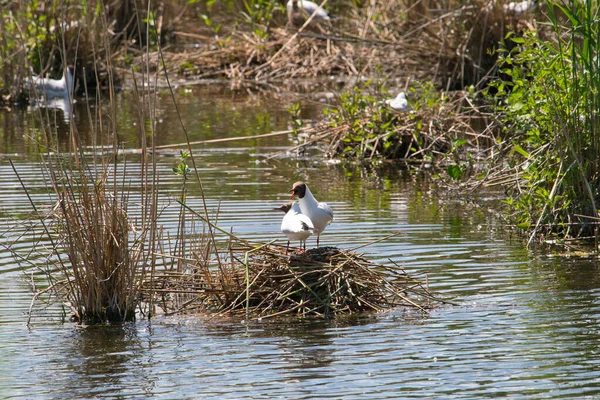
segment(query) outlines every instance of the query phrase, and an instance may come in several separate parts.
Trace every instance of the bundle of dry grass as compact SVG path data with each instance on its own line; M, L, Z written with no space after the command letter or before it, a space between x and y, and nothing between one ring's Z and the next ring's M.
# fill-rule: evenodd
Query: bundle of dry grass
M104 182L95 187L87 184L87 175L82 175L75 191L72 186L64 187L53 217L53 229L57 234L57 245L65 250L70 262L61 266L70 286L65 295L73 307L74 319L88 323L129 320L135 319L135 309L139 295L138 290L144 274L140 257L142 253L130 243L130 239L134 239L133 230L123 201L100 189Z
M203 260L188 259L186 271L157 273L152 281L148 280L143 289L146 300L158 305L168 314L187 312L246 314L246 317L265 318L283 315L330 317L343 314L386 311L396 307L409 307L424 312L441 302L432 295L424 283L412 278L399 267L374 264L355 252L332 247L323 247L309 250L305 253L286 254L285 248L269 244L253 245L238 238L218 257L220 266L206 264Z

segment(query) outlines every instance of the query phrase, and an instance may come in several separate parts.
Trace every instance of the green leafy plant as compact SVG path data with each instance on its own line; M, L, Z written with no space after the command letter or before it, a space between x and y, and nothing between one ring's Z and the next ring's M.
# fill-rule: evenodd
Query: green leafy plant
M287 110L291 118L290 122L294 136L297 137L300 130L305 125L301 117L301 107L300 103L294 103L288 107Z
M182 176L184 181L182 186L179 200L181 203L185 203L187 195L186 187L186 183L188 179L188 175L190 174L191 170L187 164L187 160L189 159L190 155L189 151L180 150L180 160L176 166L171 169L175 175Z
M540 233L582 237L597 236L598 199L600 184L600 139L597 116L600 104L600 65L598 42L600 35L600 22L596 16L597 2L572 1L548 3L548 14L554 33L554 40L540 40L534 32L527 32L522 38L509 34L505 39L512 49L503 51L500 61L502 78L494 83L496 110L502 113L505 132L511 143L507 165L517 180L511 191L512 197L507 203L514 211L517 226L532 228L531 240Z
M342 157L365 160L418 158L424 160L432 160L434 151L449 151L448 138L434 138L433 135L445 135L443 127L435 117L425 125L423 119L423 114L433 115L443 107L445 99L431 84L417 84L407 90L413 112L398 113L388 106L383 99L394 97L382 83L375 87L374 81L368 81L362 86L356 86L350 91L342 93L339 98L339 107L324 110L331 129L343 130L338 143L331 147Z
M187 180L190 169L186 162L189 157L190 156L188 151L180 150L180 155L181 159L177 166L172 169L175 174L181 176L183 176L184 180Z
M283 7L278 1L264 0L243 0L244 8L242 14L247 21L253 24L255 34L262 39L266 39L268 37L269 27L274 18L275 13L284 11Z

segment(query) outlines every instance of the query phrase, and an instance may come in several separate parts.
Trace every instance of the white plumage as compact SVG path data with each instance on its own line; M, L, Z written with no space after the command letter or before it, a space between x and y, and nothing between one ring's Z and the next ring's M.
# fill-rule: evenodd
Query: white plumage
M310 218L314 226L314 231L317 235L317 248L319 244L319 236L332 221L333 219L333 212L330 206L326 203L317 201L306 184L302 182L295 182L291 191L292 197L297 196L300 209L302 213Z
M57 80L49 78L43 78L35 75L26 80L26 85L33 90L39 95L45 97L46 99L53 98L68 98L73 95L74 79L72 70L69 66L66 73L67 75L66 79L64 73L61 79Z
M387 104L393 109L396 111L403 112L407 112L411 110L412 109L407 100L406 94L405 92L401 92L393 99L388 99L384 102Z
M50 109L58 109L62 110L63 114L63 120L68 124L73 115L71 105L69 98L59 97L55 97L53 98L48 98L34 99L31 103L28 109L33 110L45 108Z
M289 242L295 240L300 241L300 245L303 241L305 248L306 239L313 234L314 230L313 224L309 217L303 215L297 202L289 202L276 209L285 212L281 225L281 231L285 234L288 239L288 249L289 247Z
M519 16L526 13L530 12L536 9L538 5L538 0L528 0L526 1L516 2L512 2L503 5L503 7L505 14L514 14L515 16Z
M331 20L327 12L317 4L311 1L305 0L289 0L286 5L287 12L289 21L294 24L297 25L304 22L303 19L305 20L309 17L314 13L316 15L312 18L319 20Z

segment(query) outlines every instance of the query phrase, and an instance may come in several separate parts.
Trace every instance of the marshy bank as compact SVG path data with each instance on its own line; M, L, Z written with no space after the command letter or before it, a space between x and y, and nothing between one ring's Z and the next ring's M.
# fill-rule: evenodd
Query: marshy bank
M72 5L56 0L48 0L35 3L12 1L2 11L4 41L2 75L2 92L4 101L17 97L23 88L22 80L30 74L29 68L42 75L48 73L60 75L63 65L74 65L78 76L89 88L106 87L109 74L129 80L132 71L146 73L161 69L173 79L182 78L188 81L219 78L277 83L299 79L336 76L347 77L384 77L401 87L413 80L433 83L436 87L451 90L483 85L495 74L497 56L492 52L511 29L520 29L533 20L534 9L517 17L500 4L475 1L469 4L394 0L385 4L349 4L333 1L326 5L334 17L331 21L324 21L297 28L287 22L285 3L260 0L180 3L167 1L155 2L139 1L113 2L102 5L92 1L83 6ZM164 83L165 76L161 73L158 77Z

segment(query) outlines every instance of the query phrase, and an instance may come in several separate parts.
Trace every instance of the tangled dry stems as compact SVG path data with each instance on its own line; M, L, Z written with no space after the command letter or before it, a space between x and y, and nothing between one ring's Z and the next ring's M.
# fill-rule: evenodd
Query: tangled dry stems
M269 25L253 30L250 25L242 24L228 31L226 25L217 36L208 32L191 17L174 18L170 23L170 31L178 46L159 52L150 53L150 65L161 65L159 56L164 57L166 70L172 75L180 75L191 79L212 78L248 79L271 81L329 76L375 76L380 74L392 79L406 80L413 79L434 82L437 87L454 89L478 83L491 73L495 65L495 55L488 50L495 48L510 28L518 28L528 16L517 18L504 12L500 2L475 0L466 3L454 1L449 2L401 0L387 2L372 2L359 7L349 7L332 22L313 24L297 30L285 25L281 18L274 18ZM141 53L134 64L145 65L147 61ZM196 46L182 47L188 43Z
M146 300L158 305L168 314L188 312L245 314L255 318L265 318L288 314L307 316L330 317L342 314L385 311L397 307L408 307L424 312L441 302L431 294L425 284L412 278L399 267L374 264L359 254L333 247L323 247L309 250L305 253L286 254L285 248L271 245L256 246L242 240L235 240L229 249L220 256L221 262L227 265L227 277L223 276L222 268L189 259L187 268L179 273L174 271L157 273L152 281L146 281L143 290Z
M123 320L134 320L135 316L140 283L146 273L141 250L136 244L139 238L126 209L126 199L112 197L110 192L102 189L103 183L90 184L87 174L78 176L77 182L70 182L58 193L59 201L48 221L51 231L55 233L57 246L68 258L68 262L59 262L57 266L65 275L69 284L65 288L63 296L71 306L74 320L90 323Z
M340 123L336 123L326 120L316 126L300 130L307 137L304 142L286 152L316 145L328 158L355 157L362 159L413 160L421 162L426 159L439 162L445 160L453 163L453 157L468 152L475 155L475 161L484 162L494 148L498 147L496 137L499 132L499 127L496 121L484 106L480 106L474 103L470 94L465 91L454 91L443 95L447 97L435 107L424 107L409 113L394 113L389 110L381 110L381 105L375 104L360 115L358 119L349 118ZM454 149L453 144L459 139L466 139L466 145L459 149ZM389 123L389 127L382 131L380 127ZM278 156L283 152L272 155Z

